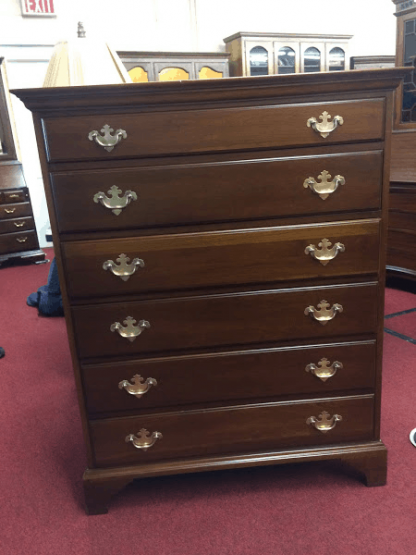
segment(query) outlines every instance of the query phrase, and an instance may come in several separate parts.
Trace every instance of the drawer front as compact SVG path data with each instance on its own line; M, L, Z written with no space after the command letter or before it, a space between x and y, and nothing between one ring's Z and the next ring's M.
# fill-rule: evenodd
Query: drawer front
M332 225L279 227L255 230L215 232L109 240L64 243L62 247L68 278L69 296L87 298L111 295L121 295L163 290L177 290L200 287L252 283L263 283L297 279L378 273L379 220Z
M0 235L0 253L8 253L32 250L38 247L37 237L35 231L30 231L28 232L23 232Z
M124 303L118 303L87 307L76 307L72 309L79 353L80 357L130 356L141 353L226 345L243 345L249 343L264 343L295 339L329 338L354 334L376 333L377 311L377 284L263 291ZM324 325L305 312L309 308L319 310L318 304L327 301L320 310L331 311L337 303L344 309ZM127 317L135 318L140 335L134 338L123 337L119 334L129 333L130 326L127 320L127 330L123 327ZM138 327L142 322L149 322L150 328Z
M27 200L28 199L28 195L25 189L21 189L17 190L9 191L4 191L3 194L3 202L6 203L10 203L23 202Z
M43 120L47 154L50 162L73 160L82 160L156 156L172 154L214 152L310 145L317 145L382 139L384 135L384 99L304 104L286 106L278 105L213 109L92 115L69 117L51 117ZM317 121L325 111L332 115L331 123L339 115L345 121L326 137L307 126L308 119L315 117ZM88 139L92 132L100 133L106 124L112 129L112 135L125 130L125 137L109 151L96 143L100 135L93 140ZM111 145L110 135L103 131L104 144Z
M376 351L376 342L358 344L338 344L309 347L300 346L289 348L255 350L151 359L83 366L83 376L88 411L92 415L121 411L209 402L220 402L294 395L315 394L319 396L343 391L369 389L374 388Z
M27 216L32 216L32 211L30 202L23 202L19 204L5 204L0 206L0 220L9 219L14 219Z
M129 229L208 222L263 219L282 216L319 214L380 208L382 173L382 151L316 156L311 155L293 159L249 160L163 167L57 173L51 175L52 189L60 232ZM329 172L326 181L336 185L335 176L342 176L346 182L323 199L308 186L304 188L304 181L311 177L320 184L322 172ZM93 199L99 193L103 193L109 200L114 199L116 204L125 206L116 213ZM138 199L129 201L125 196L126 191L131 191ZM113 196L109 189L115 186L121 191Z
M26 218L21 218L9 220L0 220L0 234L17 232L20 231L33 230L35 226L34 221L32 217L24 217Z
M151 461L181 457L214 455L219 454L252 452L285 448L313 446L362 441L373 439L373 419L374 407L373 396L369 396L335 398L328 400L316 400L308 402L280 403L196 411L185 411L136 417L89 421L94 452L97 466L114 466L124 464L145 464ZM333 429L323 433L307 422L311 417L320 420L324 411L330 414L328 418L338 415L343 419L336 421ZM146 450L135 447L130 441L126 441L131 435L136 436L138 445L143 444L143 440L136 435L143 429L149 433L148 443L155 442ZM158 431L163 437L155 438L150 435Z

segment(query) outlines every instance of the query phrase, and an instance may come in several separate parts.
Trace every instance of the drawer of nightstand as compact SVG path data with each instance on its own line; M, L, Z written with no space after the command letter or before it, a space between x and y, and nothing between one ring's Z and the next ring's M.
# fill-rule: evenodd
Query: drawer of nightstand
M21 202L23 203L9 204L5 204L0 206L0 220L7 219L11 219L18 218L26 216L32 216L32 210L30 202Z
M380 208L383 151L359 152L345 154L317 155L308 150L303 157L250 160L108 170L56 173L51 174L52 191L60 232L129 229L206 222L250 220L292 215L309 215ZM328 189L327 194L320 191L324 182L324 188ZM306 183L311 178L311 184Z
M87 365L82 366L87 408L91 415L121 411L209 402L220 402L250 399L270 398L291 395L327 395L342 391L372 389L375 385L376 342L303 346L194 355Z
M90 427L95 458L97 466L114 466L124 464L143 464L160 459L261 450L272 450L289 447L316 446L349 442L367 441L373 438L373 423L374 404L373 395L313 400L308 402L270 403L216 409L174 412L162 414L152 414L135 417L90 421ZM323 433L315 428L314 422L327 428L334 427ZM147 449L140 448L147 445Z
M26 201L28 197L27 193L25 189L20 189L16 190L8 191L3 191L3 193L1 201L3 203L11 203L22 202Z
M71 297L86 298L113 296L163 290L177 290L211 286L273 282L287 280L377 273L379 268L379 220L358 220L353 222L199 233L62 243L62 251L68 278L68 292Z
M345 286L331 286L221 294L205 296L73 307L72 312L80 357L130 356L148 352L211 347L226 345L237 345L267 343L285 340L321 338L324 342L328 338L377 333L378 289L376 283ZM333 318L323 324L315 319L313 315L317 318Z
M0 253L4 253L24 251L29 250L36 249L38 246L36 232L34 231L30 231L26 232L23 232L6 234L0 235Z
M0 234L17 232L20 231L33 230L35 226L34 222L33 217L25 217L23 218L14 219L6 220L0 220Z
M50 117L43 119L43 127L46 140L46 151L50 162L73 160L110 159L134 157L143 157L173 154L233 151L251 149L328 144L383 139L384 133L384 98L353 101L283 105L254 106L206 109L168 110L159 112L123 113L110 113L69 117ZM319 133L306 123L313 118L322 125L325 113L329 114L329 128L333 127L338 115L344 121L330 133Z

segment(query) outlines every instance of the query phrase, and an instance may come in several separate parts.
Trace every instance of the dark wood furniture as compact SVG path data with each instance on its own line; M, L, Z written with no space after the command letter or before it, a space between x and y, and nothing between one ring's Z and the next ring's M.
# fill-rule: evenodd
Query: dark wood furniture
M391 68L396 66L395 60L395 56L385 55L381 55L379 56L354 56L350 58L350 69L362 70L373 69Z
M13 91L33 111L53 232L88 455L88 468L84 475L87 511L91 514L106 512L110 497L135 478L247 466L333 459L344 461L365 477L367 485L383 485L386 480L386 450L380 439L380 399L387 202L393 90L407 71L397 70L240 79ZM328 111L331 115L325 127L316 124Z
M349 57L349 40L353 37L349 35L304 34L239 32L224 39L227 51L230 55L230 76L256 76L265 75L349 70L350 66Z
M32 210L28 189L25 182L21 163L18 159L17 144L11 114L11 106L7 82L7 78L4 58L0 58L0 268L6 264L21 262L39 262L45 260L45 254L40 250Z
M228 59L231 55L227 53L175 52L151 52L119 51L117 53L127 70L133 82L147 82L152 81L209 79L216 78L229 77Z
M414 290L416 286L416 133L416 72L414 68L416 52L416 5L413 0L400 1L394 0L396 5L397 29L396 66L407 66L413 68L413 72L407 76L404 83L400 85L395 96L395 112L392 145L389 226L387 263L387 271L391 284L409 286Z

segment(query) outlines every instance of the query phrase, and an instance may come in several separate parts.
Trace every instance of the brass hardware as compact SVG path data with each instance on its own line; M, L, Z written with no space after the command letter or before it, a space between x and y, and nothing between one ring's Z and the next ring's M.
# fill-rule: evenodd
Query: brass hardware
M18 237L17 239L16 237L16 241L18 241L20 243L25 243L27 241L28 237L24 237L22 238Z
M338 370L343 368L343 364L341 362L335 361L330 365L330 363L327 358L323 358L318 362L318 366L313 363L308 364L305 368L305 372L310 372L324 382L335 375Z
M111 332L117 331L121 337L126 338L131 342L132 342L142 333L145 328L150 328L150 323L144 320L140 320L137 326L133 325L137 323L137 322L133 317L129 316L122 322L126 325L124 326L118 322L113 323L110 327Z
M12 199L17 198L17 199L21 197L20 196L19 194L12 194L8 196L10 197L8 198Z
M328 239L324 238L318 245L320 248L320 250L318 249L312 244L306 247L305 254L310 254L314 258L320 262L324 266L325 266L338 255L339 252L345 252L345 247L342 243L338 242L331 248L332 243Z
M147 378L144 382L144 379L141 375L137 374L131 378L131 383L127 380L122 380L118 385L119 389L125 389L128 393L133 395L138 398L141 398L144 394L148 392L151 386L157 386L157 381L153 378Z
M337 414L333 415L332 418L329 418L329 412L323 411L319 416L320 421L314 416L309 417L305 422L309 425L313 425L315 428L323 433L325 433L335 428L337 422L342 421L342 416Z
M129 434L125 439L126 443L132 443L135 448L145 451L154 445L157 440L163 438L162 433L158 432L153 432L150 436L150 432L144 428L142 428L137 435Z
M316 182L314 178L310 177L305 180L303 184L304 189L309 187L314 193L319 195L322 200L324 200L331 194L336 191L339 185L345 185L345 178L340 175L336 175L332 181L330 181L332 176L330 175L328 171L324 170L318 177L320 183Z
M338 115L334 117L332 121L328 121L332 116L325 110L319 117L322 123L319 123L315 117L312 117L307 120L307 127L312 127L312 129L318 133L324 138L325 138L339 126L343 125L344 121L342 117Z
M326 300L322 300L318 305L319 310L317 310L312 306L305 308L304 313L306 315L311 315L311 317L319 322L323 325L326 325L330 320L334 319L337 314L343 312L343 306L337 303L332 306L330 310L328 310L330 304Z
M21 228L24 227L25 223L26 222L22 222L20 223L14 222L14 226L17 228Z
M16 210L16 208L6 209L5 207L4 211L8 214L13 214Z
M103 269L106 270L110 269L115 276L120 277L123 281L127 281L131 275L133 275L138 267L144 267L145 265L143 260L139 258L134 258L132 262L129 264L130 258L124 254L120 254L116 261L120 264L118 265L110 259L103 263Z
M126 190L122 198L120 195L122 194L122 190L115 185L113 185L108 191L109 198L103 192L99 192L94 195L93 199L95 203L100 203L107 208L111 209L115 215L119 215L124 208L129 205L132 200L137 200L137 194L130 190Z
M117 129L114 136L110 134L115 130L108 125L106 123L101 130L102 135L101 136L97 130L90 131L87 138L91 141L95 141L99 145L103 147L106 151L111 152L114 148L122 139L122 138L126 139L127 135L126 131L121 129Z

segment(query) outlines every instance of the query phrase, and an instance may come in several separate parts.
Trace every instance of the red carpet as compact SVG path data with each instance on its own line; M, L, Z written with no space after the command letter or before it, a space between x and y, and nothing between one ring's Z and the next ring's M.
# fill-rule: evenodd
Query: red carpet
M25 305L26 296L46 282L49 265L9 268L0 271L1 312L0 345L6 349L6 357L0 360L0 404L2 439L0 466L0 485L2 496L0 511L0 555L309 555L413 555L416 551L416 450L408 440L409 431L416 426L416 345L387 332L385 342L382 437L389 450L388 486L379 488L368 488L329 465L313 464L273 467L162 478L136 482L113 500L108 515L87 517L83 509L81 478L86 462L63 318L39 318L36 310ZM387 314L416 308L416 295L388 290L387 295ZM386 319L386 327L399 328L401 316ZM414 334L416 328L405 324L400 329Z

